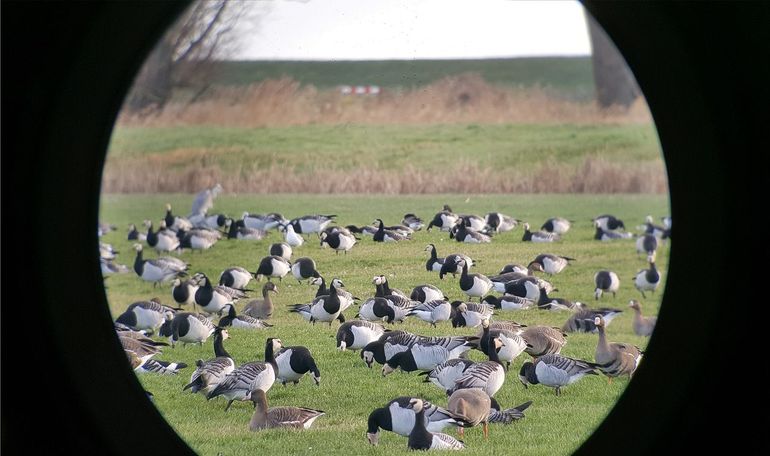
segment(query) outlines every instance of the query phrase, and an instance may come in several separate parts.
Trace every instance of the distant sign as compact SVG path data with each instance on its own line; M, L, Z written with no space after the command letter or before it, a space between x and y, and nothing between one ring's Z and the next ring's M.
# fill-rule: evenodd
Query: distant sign
M346 95L378 95L380 92L380 87L375 85L358 85L354 86L348 85L340 85L339 88L341 94Z

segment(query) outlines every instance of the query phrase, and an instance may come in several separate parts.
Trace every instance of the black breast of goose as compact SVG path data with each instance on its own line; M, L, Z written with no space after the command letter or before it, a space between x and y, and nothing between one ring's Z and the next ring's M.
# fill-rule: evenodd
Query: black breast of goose
M352 320L341 324L337 331L336 338L336 343L337 349L344 351L348 349L354 350L361 349L371 342L375 341L385 332L385 328L380 324L368 321L360 320Z
M566 266L568 266L570 261L575 261L575 258L545 253L537 256L529 265L537 264L542 268L541 270L550 275L558 274L563 271Z
M526 388L530 384L541 384L555 388L555 393L557 396L561 394L561 387L571 384L581 379L586 375L599 375L595 368L599 367L595 363L571 358L556 354L547 354L538 358L534 363L530 362L525 362L522 366L519 373L519 379Z
M469 243L487 243L491 242L491 237L476 230L470 227L462 219L454 226L457 228L454 232L455 241Z
M426 270L434 272L440 272L444 262L444 258L439 258L437 255L436 249L434 244L428 244L424 250L430 252L430 256L426 263Z
M483 320L491 317L493 313L494 307L488 304L467 302L459 301L454 301L451 303L452 311L452 323L453 327L476 327L481 325Z
M179 312L171 320L164 322L159 331L159 336L169 337L173 347L177 342L182 342L183 346L189 343L196 343L200 345L214 332L215 328L214 324L207 318L199 314L195 314L187 312Z
M396 232L390 230L386 230L383 222L380 218L375 221L379 223L378 228L376 233L374 233L373 240L377 242L394 242L401 241L409 239L408 237Z
M310 304L294 304L289 311L298 313L313 324L317 321L328 322L330 327L333 320L337 319L341 311L341 303L334 282L329 286L329 294L316 297Z
M481 274L476 273L472 274L468 274L468 267L467 263L463 258L457 264L462 267L462 271L459 283L460 287L464 293L470 297L477 297L480 301L483 296L486 295L493 285L489 278Z
M383 429L407 437L414 427L415 415L410 406L410 402L413 398L409 396L402 396L392 400L385 406L373 410L368 417L367 430L367 439L370 444L377 445L379 441L379 430ZM425 411L425 423L427 428L434 432L439 432L449 425L458 425L447 410L437 406L427 401L423 401L423 407Z
M650 291L654 293L660 283L660 275L657 269L654 261L650 261L648 269L640 270L633 278L635 286L645 299L646 299L645 291Z
M590 333L597 332L597 328L594 322L596 316L602 316L607 325L616 317L622 313L621 309L603 307L595 309L587 308L579 309L571 315L562 327L562 331L567 332L583 332Z
M274 243L270 245L269 252L269 256L278 256L283 258L287 260L290 260L293 253L291 246L284 242Z
M134 248L137 252L133 267L135 272L141 279L153 283L154 288L161 282L169 281L176 277L184 277L189 266L180 260L164 257L160 257L156 259L146 260L143 259L143 249L141 244L134 244Z
M299 258L292 264L291 269L293 275L297 280L300 284L304 280L309 279L315 277L320 277L320 275L316 269L316 263L312 258L306 257Z
M278 369L276 378L285 386L289 381L297 385L303 375L310 373L311 377L316 385L320 385L320 372L312 355L308 348L301 346L283 347L276 356L276 364Z
M618 230L625 229L625 226L623 221L612 215L605 214L596 217L591 221L596 225L597 225L606 231L614 231Z
M518 333L519 332L501 328L491 328L489 319L485 319L482 323L482 331L479 342L479 347L482 352L489 356L489 351L493 345L491 341L495 338L500 340L502 346L497 351L497 355L500 361L506 362L505 369L508 370L513 360L521 354L527 348L532 348Z
M423 302L423 303L431 301L440 300L446 300L448 299L441 290L434 286L429 284L422 284L414 287L409 297L413 300Z
M321 233L321 245L326 244L331 248L334 249L337 255L341 251L346 254L354 246L357 241L356 237L352 233L340 231L337 231L329 234L325 233Z
M415 343L407 350L396 354L386 361L382 368L382 377L386 376L399 368L405 372L411 372L417 370L431 370L439 364L449 359L449 352L445 347L435 344L427 344Z
M451 254L445 257L443 262L439 271L439 278L443 280L444 275L451 274L455 277L457 273L462 273L462 267L459 263L459 260L464 259L469 268L473 265L471 260L467 256L460 254Z
M282 257L274 255L270 255L261 259L258 268L254 275L259 282L262 277L267 277L268 281L272 278L278 278L281 282L283 277L291 271L291 265L288 260Z
M637 238L636 244L636 248L637 254L641 253L645 253L649 256L653 255L656 251L658 247L658 238L651 234L645 234Z
M557 298L548 296L548 292L544 287L540 287L539 300L538 298L537 304L538 308L542 310L556 311L565 310L570 310L580 308L585 305L578 302L574 302L565 298Z
M135 224L130 224L127 236L127 240L132 241L146 241L146 234L142 233L140 233L137 229Z
M253 275L247 270L245 268L236 266L225 269L221 274L219 280L219 285L223 285L235 289L245 289L248 285L253 277Z
M422 399L415 398L410 400L410 405L415 415L414 422L414 426L409 434L408 441L408 448L412 450L428 450L432 449L447 450L459 450L465 447L463 442L447 434L441 433L431 433L426 427L424 403Z
M180 305L195 304L195 293L199 287L193 281L188 279L183 281L179 278L173 280L172 289L172 297L176 303Z
M236 315L235 305L229 302L222 310L226 315L221 318L218 323L218 326L223 327L231 326L236 328L251 329L265 329L274 326L260 319L255 318L249 315Z
M536 277L523 277L522 278L508 281L504 283L504 293L532 300L536 302L540 299L540 293L541 285Z
M400 330L386 332L378 339L366 345L361 351L360 356L370 369L375 361L379 364L383 364L395 354L407 350L416 342L423 339L423 337Z
M233 296L226 292L222 286L213 287L209 279L205 274L196 273L198 288L195 293L194 298L196 303L207 313L218 313L223 309L226 304L234 302Z
M364 301L361 305L357 316L366 321L371 322L380 321L382 320L388 323L392 323L397 320L396 311L395 307L384 297L373 297ZM402 319L398 321L403 321L403 317Z
M246 226L244 220L235 220L229 219L227 235L227 239L248 240L261 240L267 235L266 231L251 227Z
M620 280L615 272L606 270L600 270L594 275L595 289L595 299L598 300L604 292L611 292L614 298L615 297L620 285Z
M334 214L330 215L307 215L293 219L288 223L293 226L296 233L306 234L309 233L319 233L325 229L333 220L337 216Z

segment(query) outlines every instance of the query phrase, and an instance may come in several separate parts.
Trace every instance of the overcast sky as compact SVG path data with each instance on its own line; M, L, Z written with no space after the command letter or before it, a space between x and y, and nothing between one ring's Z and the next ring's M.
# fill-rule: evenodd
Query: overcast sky
M591 51L582 5L576 1L447 0L279 0L252 3L261 17L257 26L241 33L243 39L236 59L336 59L340 60L381 59L411 59L589 55Z

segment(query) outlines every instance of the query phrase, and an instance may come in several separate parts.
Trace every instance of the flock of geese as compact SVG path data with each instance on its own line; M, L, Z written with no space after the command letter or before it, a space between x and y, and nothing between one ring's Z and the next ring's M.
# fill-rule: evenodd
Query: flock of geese
M556 394L587 375L632 376L644 353L634 344L610 341L605 329L622 310L608 307L592 308L585 304L548 296L555 289L550 280L568 267L574 258L545 253L536 256L527 265L507 264L494 276L471 271L476 261L462 253L439 257L434 244L426 246L429 256L424 269L457 280L467 300L449 300L439 288L426 284L415 286L409 294L391 287L385 275L372 277L373 295L362 300L348 292L339 277L327 283L310 257L292 259L293 250L309 240L305 236L314 232L322 245L347 254L367 234L376 242L398 242L410 239L415 230L439 228L459 242L486 243L499 233L523 226L522 242L556 242L568 232L572 222L562 218L549 219L534 233L528 223L497 212L485 215L455 214L447 205L426 224L414 214L405 214L400 226L387 226L378 218L372 226L332 226L335 215L310 215L287 220L280 213L245 214L237 221L222 214L208 215L220 186L197 195L190 217L173 216L170 205L156 232L148 219L142 233L132 224L128 236L137 252L132 270L139 279L156 285L170 283L174 306L162 305L158 299L132 303L115 319L115 329L131 365L137 373L177 374L188 365L153 359L166 345L202 344L213 337L213 358L197 361L185 389L211 400L220 396L227 400L226 411L234 401L252 401L255 410L248 426L251 431L282 427L308 429L325 411L302 407L269 407L266 395L274 383L297 383L305 374L320 385L321 373L309 349L302 346L284 346L280 338L268 337L264 347L264 360L236 364L225 348L229 327L264 330L276 311L273 299L279 292L279 282L288 275L319 287L311 302L289 306L289 310L310 324L339 322L335 339L337 350L356 350L369 369L378 364L384 377L395 371L413 372L447 393L445 407L414 396L400 396L368 414L367 441L376 446L382 429L405 437L409 449L463 449L464 442L441 431L450 426L462 429L481 425L486 439L489 423L512 423L522 418L531 401L506 410L494 399L515 359L524 354L532 359L522 364L517 378L526 388L534 384L553 388ZM222 239L260 240L272 229L281 232L285 241L271 245L255 271L236 266L223 271L216 286L206 274L190 271L190 265L169 253L185 249L205 251ZM658 245L670 236L670 217L659 227L647 216L644 234L637 236L625 231L623 221L607 214L593 219L597 241L636 238L637 255L645 254L649 267L636 273L633 284L643 297L657 289L661 279L654 262ZM517 310L529 308L556 311L568 310L569 316L562 327L532 326L493 318L494 309ZM425 337L391 326L408 318L421 320L434 327L447 321L454 327L478 328L474 335ZM598 337L593 361L561 355L570 332L596 333ZM594 275L596 301L620 288L617 273L603 269ZM633 329L638 336L651 336L656 318L643 315L640 302L632 299L628 306L634 310ZM100 248L103 274L130 273L131 269L114 263L116 251L104 243ZM266 279L260 298L250 299L246 290L252 280ZM480 350L487 359L477 363L467 357L470 350ZM159 252L158 258L144 259L145 246ZM239 314L235 304L242 300L247 302ZM152 336L167 338L168 342L155 340ZM100 225L100 234L111 229ZM356 315L349 321L344 313ZM194 312L182 310L192 305Z

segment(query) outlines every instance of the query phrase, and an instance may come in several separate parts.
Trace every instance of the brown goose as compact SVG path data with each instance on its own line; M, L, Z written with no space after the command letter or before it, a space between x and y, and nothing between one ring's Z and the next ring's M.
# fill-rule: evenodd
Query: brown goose
M531 326L524 329L520 335L528 344L524 351L535 359L546 354L559 354L561 350L567 343L566 334L558 328L545 326Z
M268 407L265 391L260 389L256 389L250 392L250 399L254 404L255 410L249 423L249 431L256 431L264 429L279 428L308 429L318 417L326 414L322 411L308 408L287 406L287 407Z
M598 344L595 353L595 360L598 365L599 370L608 377L610 383L612 378L627 374L630 378L638 366L643 353L638 347L630 344L620 343L608 343L605 332L605 322L601 316L597 316L594 321L599 334Z
M633 329L636 335L649 337L652 333L656 325L657 317L653 316L644 317L641 312L640 303L636 300L631 300L629 303L629 307L633 308L635 313L633 321Z
M276 285L271 282L267 282L263 287L262 292L263 300L255 299L249 302L244 309L243 313L251 317L259 319L268 319L271 317L274 310L274 306L269 292L278 293L278 289Z
M473 427L482 424L484 437L488 439L488 425L492 402L490 398L483 390L474 388L472 389L463 389L455 391L449 398L447 408L453 415L456 420L462 422L463 426L458 428L458 432L461 437L464 436L464 427Z

